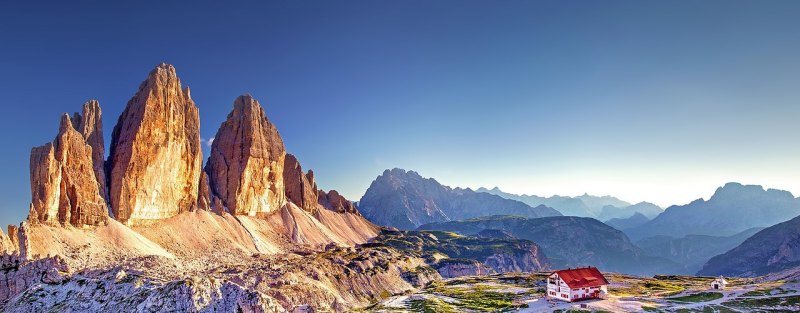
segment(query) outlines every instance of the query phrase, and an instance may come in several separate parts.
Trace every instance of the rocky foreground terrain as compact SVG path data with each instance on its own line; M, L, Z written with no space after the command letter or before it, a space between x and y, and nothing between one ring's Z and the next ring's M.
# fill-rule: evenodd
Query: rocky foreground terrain
M81 113L62 115L56 139L30 152L31 203L28 218L0 236L0 310L10 312L304 312L347 311L371 305L390 296L410 292L442 278L464 275L547 270L550 263L534 242L515 239L478 240L445 232L396 232L381 228L364 219L355 205L335 191L319 190L313 172L303 170L297 157L287 153L277 129L268 119L261 104L248 94L235 98L231 112L218 130L205 165L200 147L198 108L171 65L160 64L148 75L117 121L111 139L109 155L105 158L101 108L97 101L86 102Z

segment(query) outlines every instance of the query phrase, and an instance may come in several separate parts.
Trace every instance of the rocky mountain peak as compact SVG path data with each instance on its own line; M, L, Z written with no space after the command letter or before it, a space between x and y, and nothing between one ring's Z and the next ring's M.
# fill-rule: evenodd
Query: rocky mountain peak
M794 197L790 192L781 190L771 189L765 189L759 185L744 185L740 183L730 182L717 189L709 201L724 202L737 201L751 201L755 199L762 198L782 199L790 202Z
M209 183L212 197L218 198L231 214L253 215L275 211L286 203L286 193L284 185L284 165L286 154L283 142L275 126L268 120L260 103L249 95L243 95L236 98L232 110L220 127L212 144L211 154L205 169L209 177Z
M174 67L168 64L161 64L151 71L121 115L113 131L110 154L107 166L108 171L109 197L115 217L122 222L130 225L164 219L194 208L197 204L202 158L199 131L199 113L187 90L182 89Z

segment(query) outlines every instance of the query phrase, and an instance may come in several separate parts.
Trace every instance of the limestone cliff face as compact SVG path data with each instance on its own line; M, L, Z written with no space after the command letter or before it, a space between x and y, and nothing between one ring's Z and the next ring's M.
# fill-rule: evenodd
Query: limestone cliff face
M106 177L104 167L105 148L104 143L102 117L102 113L98 100L90 100L83 104L82 114L75 112L72 120L73 126L78 132L82 134L87 143L92 147L92 159L95 176L102 196L107 202L107 196Z
M70 225L77 226L103 224L108 215L106 203L103 198L94 168L93 149L82 134L75 129L69 115L63 114L59 132L54 142L32 149L30 161L30 176L32 201L29 219L32 223L44 223L54 225Z
M284 165L284 183L288 200L294 203L299 207L308 212L315 213L319 207L318 202L318 193L316 184L314 180L314 176L313 171L309 170L307 174L303 172L302 168L295 156L291 154L287 154Z
M200 143L198 110L190 96L189 89L182 89L174 67L167 64L161 64L154 69L140 86L138 92L129 102L114 128L107 167L109 171L109 197L115 218L128 225L144 223L170 217L195 208L197 204L202 163Z
M286 202L284 183L284 164L286 155L283 142L276 128L267 118L260 104L249 95L242 95L235 100L233 110L219 128L212 145L211 152L205 171L208 175L212 197L217 198L230 214L253 216L274 211L283 206Z

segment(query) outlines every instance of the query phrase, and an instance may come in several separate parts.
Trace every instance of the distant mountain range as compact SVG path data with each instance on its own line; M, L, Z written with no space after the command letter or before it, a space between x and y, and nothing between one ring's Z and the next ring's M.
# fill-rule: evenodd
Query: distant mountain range
M624 230L640 226L641 225L651 220L641 213L637 212L631 216L627 218L614 218L610 219L605 222L606 224L619 230Z
M763 228L752 228L731 236L688 235L684 237L678 238L662 235L650 237L634 242L647 254L653 256L665 258L682 265L678 268L672 269L668 273L675 274L694 275L711 258L717 255L725 252L739 245L749 237L761 230Z
M708 200L698 199L686 205L670 207L652 220L637 227L626 230L626 234L634 240L660 235L679 237L691 235L731 236L752 228L767 227L790 219L800 214L800 199L796 199L790 192L772 189L766 189L756 185L744 185L737 183L729 183L717 189L714 195Z
M643 275L651 275L657 273L663 273L666 269L675 268L677 264L662 258L648 256L638 247L633 244L624 233L592 218L562 216L539 218L528 218L516 216L491 216L471 219L427 224L420 226L418 230L438 230L455 232L464 235L477 235L491 230L507 232L517 238L531 240L537 243L544 251L554 268L586 266L596 266L606 271L611 271Z
M497 187L490 189L481 187L475 191L488 193L500 196L507 199L517 200L532 206L544 205L555 209L566 216L574 216L595 218L604 221L613 218L627 218L638 212L651 219L659 214L663 211L660 207L651 203L643 202L633 205L629 203L612 196L595 196L586 194L576 197L560 196L544 197L533 195L523 195L508 193L501 190Z
M761 229L800 215L800 200L787 191L765 189L760 186L729 183L717 189L713 196L707 200L699 199L686 205L672 206L663 211L658 206L646 202L631 204L610 196L544 197L506 193L497 188L473 190L443 186L432 178L424 178L414 171L391 169L377 177L357 205L364 217L377 224L409 230L441 230L488 238L515 238L531 240L540 246L554 267L597 266L605 270L636 274L692 274L703 268L700 274L753 275L800 265L800 247L796 253L793 245L799 246L800 230L796 236L788 228L770 233L771 242L782 246L746 246L746 239ZM746 256L721 260L713 257L730 250ZM753 255L765 255L766 261ZM577 214L590 217L571 216Z
M559 212L549 207L541 205L533 207L519 201L506 199L496 195L459 188L452 188L443 185L432 178L424 178L416 172L395 168L384 172L374 180L364 195L358 203L358 208L364 217L376 224L395 227L399 229L412 230L423 224L435 222L458 220L497 214L516 215L535 218L536 217L559 216Z
M781 271L790 268L800 267L800 216L785 222L763 229L746 240L740 245L723 254L711 258L698 273L698 275L711 275L744 276L748 277L762 275Z

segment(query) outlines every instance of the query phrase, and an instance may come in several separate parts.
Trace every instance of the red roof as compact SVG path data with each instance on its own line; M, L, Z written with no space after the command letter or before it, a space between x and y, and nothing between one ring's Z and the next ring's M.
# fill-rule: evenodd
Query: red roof
M610 284L597 268L593 267L587 267L585 268L581 268L561 270L555 272L571 289L587 287L593 287Z

